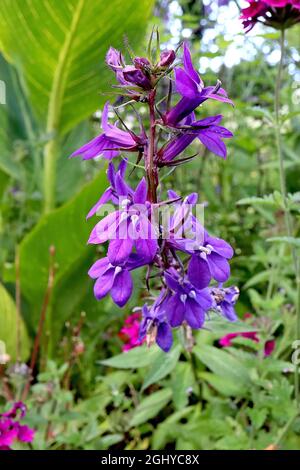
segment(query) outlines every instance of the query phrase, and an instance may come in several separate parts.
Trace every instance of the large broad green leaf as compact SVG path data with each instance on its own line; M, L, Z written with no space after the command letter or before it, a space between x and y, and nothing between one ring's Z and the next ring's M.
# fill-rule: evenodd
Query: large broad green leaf
M20 269L22 293L29 304L29 316L28 321L32 329L36 327L47 285L49 264L49 246L55 246L55 253L56 273L49 314L52 318L52 325L61 325L74 310L77 303L82 300L82 296L86 291L88 285L91 290L92 297L92 284L87 275L87 270L95 253L95 248L86 244L90 232L97 219L86 222L85 217L90 208L103 192L107 185L106 176L103 170L97 178L83 188L81 192L66 204L49 214L44 216L37 225L23 240L20 246Z
M14 149L15 140L20 140L24 138L24 131L20 107L20 101L18 95L17 77L14 69L5 60L0 53L0 87L1 85L0 94L0 169L8 175L12 176L14 178L19 179L21 174L21 169L16 160L17 158L17 153Z
M107 90L107 85L113 77L104 63L105 54L109 46L121 47L124 35L128 37L129 42L134 47L145 34L145 26L153 5L152 0L66 0L2 0L0 14L0 47L8 60L14 62L23 75L30 99L38 118L48 130L56 130L63 132L69 130L96 110L105 97L99 95L99 91Z
M17 344L18 316L15 303L3 285L0 283L0 342L1 340L0 349L0 354L6 353L10 356L11 360L16 360ZM25 325L22 318L19 318L20 350L20 359L24 360L28 359L29 351L29 341ZM3 344L5 350L3 350Z

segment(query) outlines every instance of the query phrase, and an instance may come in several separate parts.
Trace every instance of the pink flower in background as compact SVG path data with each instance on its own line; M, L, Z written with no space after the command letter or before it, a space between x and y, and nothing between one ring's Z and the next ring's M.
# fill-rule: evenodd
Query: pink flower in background
M10 410L4 413L0 414L0 450L9 450L14 441L24 442L27 443L32 442L36 430L34 430L25 425L21 425L20 421L26 414L26 405L21 402L16 402Z
M139 336L140 324L141 317L139 313L134 313L126 318L123 326L120 331L119 336L122 340L124 344L122 348L123 351L127 351L141 345L146 340L144 339L140 340Z
M230 333L224 336L219 340L219 344L223 347L227 347L232 346L232 340L237 337L242 337L250 339L258 343L260 342L257 331L253 331L249 332L244 332ZM266 357L270 355L271 355L274 350L275 346L275 341L273 340L269 340L265 342L264 347L264 356ZM250 318L253 316L252 315L248 313L244 315L244 319Z
M271 26L277 29L288 28L299 22L300 22L300 0L248 0L249 6L241 10L241 19L243 20L243 24L247 32L251 30L255 25L257 23L262 23L268 26Z

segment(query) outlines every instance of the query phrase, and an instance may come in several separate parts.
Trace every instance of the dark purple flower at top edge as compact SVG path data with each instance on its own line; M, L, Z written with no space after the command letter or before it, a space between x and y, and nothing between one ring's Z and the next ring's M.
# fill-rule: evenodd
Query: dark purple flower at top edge
M234 307L238 299L239 295L239 289L235 286L227 287L223 287L221 283L219 286L213 287L210 288L210 292L212 296L213 300L213 309L219 312L230 321L237 321L237 316Z
M223 158L226 158L227 154L226 146L221 139L233 137L233 134L227 129L219 125L219 124L222 119L222 115L213 116L196 121L192 114L184 123L182 126L178 126L173 129L177 129L178 133L165 147L160 150L159 154L161 161L166 162L171 161L182 152L193 142L195 138L198 138L203 145L209 150L215 154Z
M233 104L231 100L228 97L225 90L221 87L219 82L216 86L203 87L205 86L198 72L194 68L192 63L190 51L186 43L184 43L184 54L183 59L184 65L184 69L180 68L174 68L175 76L176 90L182 97L180 101L163 117L163 120L166 125L176 125L189 115L202 103L208 99L212 99L223 102Z
M165 302L165 308L168 319L171 326L174 327L180 326L185 321L192 329L200 329L204 324L206 312L212 307L212 299L208 289L198 290L186 279L181 279L175 271L165 272L164 277L167 285L172 294Z
M148 346L149 346L156 342L159 347L165 352L168 352L171 348L173 343L173 339L172 330L167 320L164 300L165 298L166 292L163 290L152 306L150 308L145 304L142 309L143 319L141 324L140 333L140 338L142 341L145 337Z
M137 136L129 131L124 131L115 125L110 124L108 121L108 111L109 103L107 102L103 108L102 119L102 127L103 133L93 139L71 154L71 157L81 156L83 160L91 159L102 156L104 158L110 160L120 154L120 151L136 152L142 149L145 144L145 135Z
M10 447L16 439L21 442L32 442L35 432L36 431L25 425L21 425L19 421L26 415L26 405L22 402L16 402L10 410L1 414L0 415L0 450L10 450Z

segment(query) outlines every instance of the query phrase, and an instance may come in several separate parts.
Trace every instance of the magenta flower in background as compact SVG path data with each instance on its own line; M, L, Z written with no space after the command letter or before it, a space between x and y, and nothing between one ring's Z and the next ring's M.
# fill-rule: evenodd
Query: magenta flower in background
M262 23L277 29L287 29L300 21L300 0L248 0L249 6L241 10L241 18L243 21L243 25L247 32L251 30L255 25L257 23Z
M10 450L11 446L16 441L27 443L32 442L34 438L35 430L32 429L25 425L20 424L20 420L25 417L26 413L26 405L21 402L16 402L10 410L4 413L0 414L0 450Z
M223 347L228 347L232 346L232 342L234 338L238 337L242 337L247 338L255 342L259 343L261 340L257 331L252 331L248 332L244 332L230 333L226 335L219 340L219 344ZM272 354L275 348L275 340L271 339L264 342L264 356L266 357ZM256 324L255 320L251 314L248 313L244 315L244 319L251 319L251 323L254 327Z
M133 313L132 315L128 316L125 320L124 324L119 333L119 336L124 343L122 349L124 351L128 351L143 344L146 338L140 340L140 333L141 317L140 313Z

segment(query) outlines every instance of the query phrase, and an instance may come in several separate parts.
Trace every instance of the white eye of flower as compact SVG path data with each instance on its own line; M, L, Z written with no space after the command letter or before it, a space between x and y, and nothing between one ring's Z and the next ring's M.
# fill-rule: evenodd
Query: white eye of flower
M185 294L181 294L180 297L180 299L184 304L187 298L187 295Z
M131 216L131 220L133 224L134 228L135 227L139 219L139 216L135 214Z
M207 258L207 257L206 253L202 252L200 253L200 257L204 259L205 261Z
M122 268L119 266L118 265L115 269L115 276L122 271Z
M207 254L211 254L211 252L213 248L211 245L208 245L204 247L205 246L200 245L199 248L199 250L203 253Z
M193 298L194 300L196 297L196 292L193 290L192 289L189 293L189 297Z
M123 199L121 202L121 206L123 209L127 207L128 204L130 204L130 200L128 199Z

